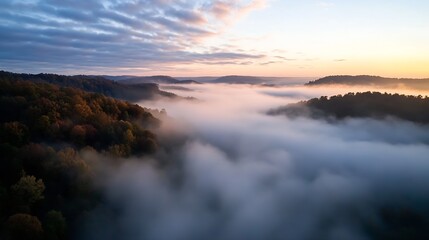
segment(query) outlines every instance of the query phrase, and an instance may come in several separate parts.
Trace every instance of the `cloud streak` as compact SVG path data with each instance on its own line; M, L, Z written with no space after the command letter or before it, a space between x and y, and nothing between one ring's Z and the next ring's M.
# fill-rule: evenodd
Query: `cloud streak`
M161 64L194 63L203 63L209 59L215 61L243 61L255 58L261 58L261 54L242 54L233 49L228 49L224 52L195 50L194 47L200 45L204 39L219 34L225 26L238 17L262 6L264 1L172 1L168 0L112 1L93 0L89 1L75 1L35 0L33 1L8 1L0 3L0 31L3 35L0 39L0 58L3 66L12 70L28 70L33 71L37 69L56 72L60 69L74 68L83 70L119 67L135 68L155 66ZM38 65L33 68L24 66L32 64ZM229 19L227 24L225 19Z

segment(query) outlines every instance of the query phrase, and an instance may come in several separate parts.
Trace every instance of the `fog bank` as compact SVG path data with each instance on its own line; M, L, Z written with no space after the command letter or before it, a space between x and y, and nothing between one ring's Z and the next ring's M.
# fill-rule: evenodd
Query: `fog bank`
M396 120L350 119L333 124L322 121L303 118L290 119L282 116L269 116L265 114L268 109L309 98L350 92L356 89L333 88L329 89L291 86L277 88L236 85L205 85L187 85L186 95L195 96L200 101L177 101L141 102L144 107L164 108L173 119L165 122L159 133L160 140L167 145L177 144L162 151L153 159L138 159L114 168L106 168L106 179L100 179L106 199L105 205L90 213L81 239L138 239L153 240L182 239L245 240L274 239L324 239L353 240L383 238L383 234L391 229L390 219L398 217L397 211L405 212L420 224L419 219L429 219L429 174L429 127ZM170 163L162 167L158 166L157 161ZM399 220L411 221L399 213ZM401 231L400 225L395 231ZM386 210L390 217L385 217Z

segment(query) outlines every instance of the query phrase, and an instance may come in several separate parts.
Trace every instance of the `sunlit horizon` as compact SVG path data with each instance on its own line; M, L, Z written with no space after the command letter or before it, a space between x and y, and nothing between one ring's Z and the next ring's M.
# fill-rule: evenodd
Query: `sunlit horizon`
M331 75L372 75L402 78L429 78L429 17L427 13L429 3L424 1L409 2L402 0L373 2L368 0L350 3L337 0L325 0L286 1L274 0L207 1L159 1L147 2L123 1L119 2L103 1L57 1L29 0L0 3L0 26L4 36L0 41L0 60L3 70L15 72L36 73L45 72L72 75L76 74L115 75L168 75L178 77L241 75L280 77L321 77Z

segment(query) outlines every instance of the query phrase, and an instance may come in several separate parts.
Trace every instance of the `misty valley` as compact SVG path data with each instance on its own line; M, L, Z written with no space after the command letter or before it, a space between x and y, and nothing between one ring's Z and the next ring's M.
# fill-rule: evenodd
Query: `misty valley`
M309 239L429 239L429 233L429 126L429 101L427 89L380 84L322 84L305 84L309 79L270 79L240 76L230 76L202 81L198 79L179 80L166 76L114 78L110 76L66 76L51 74L19 74L0 71L0 239L113 239L177 240L204 239L210 240Z

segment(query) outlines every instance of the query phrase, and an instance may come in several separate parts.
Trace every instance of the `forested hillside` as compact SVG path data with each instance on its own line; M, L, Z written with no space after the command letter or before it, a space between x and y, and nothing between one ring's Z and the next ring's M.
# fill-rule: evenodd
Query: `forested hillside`
M0 71L0 80L13 80L30 81L38 83L48 83L64 87L71 87L80 89L86 91L104 94L104 95L116 98L132 101L137 101L147 99L152 99L162 97L174 98L179 97L175 94L159 90L158 84L146 83L130 85L122 84L102 77L81 75L75 76L68 76L52 74L20 74L2 71Z
M49 84L9 79L5 79L4 72L0 81L0 229L0 239L69 239L79 220L99 203L99 197L93 183L94 172L91 165L82 157L84 152L93 152L108 158L119 159L118 157L139 156L154 153L157 149L157 138L149 129L156 128L160 122L147 111L137 105L107 97L100 94L89 93L73 88L65 88Z
M329 85L336 84L343 85L366 86L370 86L397 87L406 87L418 89L429 89L429 79L427 78L418 79L408 78L387 78L378 76L362 75L355 76L343 75L339 75L335 76L329 76L325 77L309 82L305 85L312 86Z
M421 96L411 96L374 92L365 92L361 93L351 93L329 97L325 96L308 100L269 111L270 114L285 114L289 116L309 116L315 118L321 118L334 117L335 119L354 118L384 118L389 116L413 122L424 124L429 124L429 98Z

